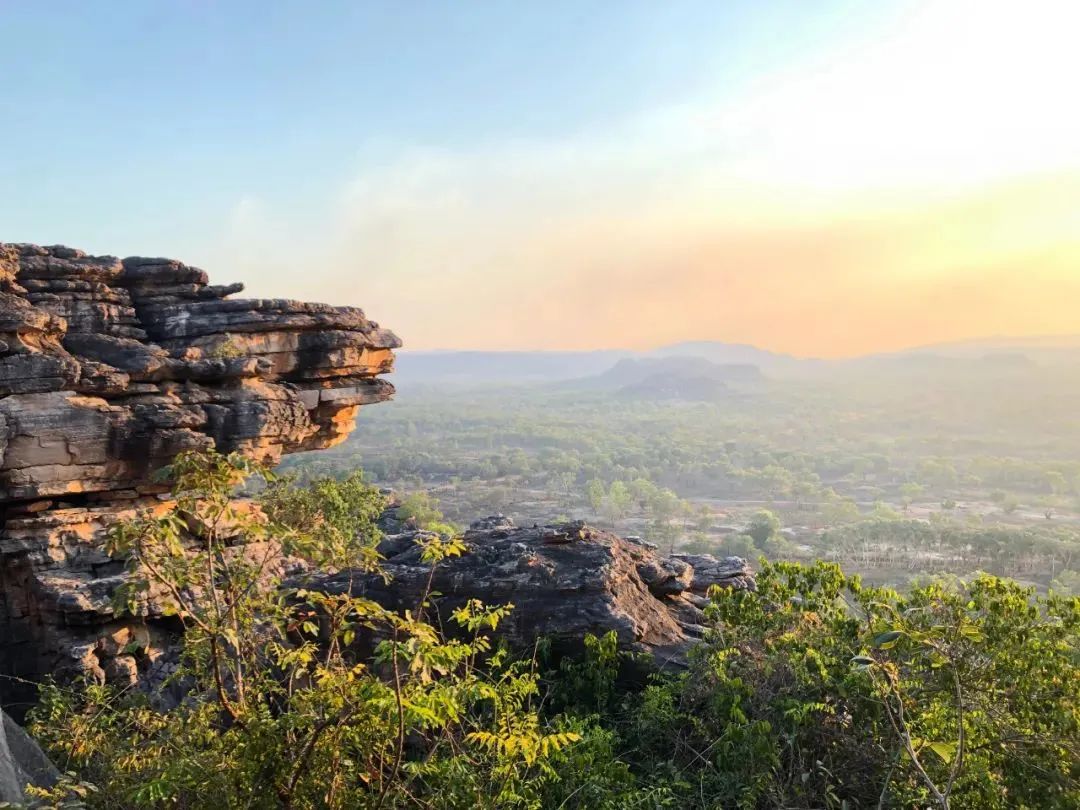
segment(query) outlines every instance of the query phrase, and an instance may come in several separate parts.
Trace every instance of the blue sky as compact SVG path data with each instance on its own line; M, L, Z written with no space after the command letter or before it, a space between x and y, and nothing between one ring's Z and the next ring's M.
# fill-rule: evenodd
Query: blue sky
M736 87L855 19L852 3L721 3L713 2L442 2L165 2L52 3L10 2L0 3L1 80L0 177L12 194L0 197L0 220L15 237L30 240L73 240L97 249L165 250L211 239L226 211L244 194L292 203L302 215L324 204L343 170L361 170L365 156L403 146L477 147L519 138L535 139L577 131L710 88Z
M1078 65L1067 40L1079 17L1067 2L840 2L308 2L0 2L0 239L71 244L96 252L169 254L206 267L218 281L244 280L251 292L360 304L416 346L507 348L621 346L691 338L733 339L806 353L844 353L981 333L1069 329L1068 313L998 324L1001 306L990 300L981 319L951 325L945 318L916 331L909 321L920 296L946 308L935 288L920 287L878 343L882 314L800 346L808 321L830 308L938 277L963 286L974 272L1009 276L1018 261L1049 255L1055 268L1074 220L1066 200L1077 168L1080 119L1067 95ZM987 206L1017 235L985 251ZM1076 271L1058 269L1047 276L1063 295ZM904 262L867 246L905 243ZM955 225L947 245L938 234L943 216ZM994 207L1003 195L1019 202L1004 213ZM761 329L770 318L791 325Z

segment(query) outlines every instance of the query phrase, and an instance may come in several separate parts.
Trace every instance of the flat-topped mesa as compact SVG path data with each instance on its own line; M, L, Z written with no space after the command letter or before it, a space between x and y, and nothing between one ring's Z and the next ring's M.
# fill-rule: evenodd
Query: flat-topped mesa
M64 628L70 642L75 624L99 625L109 618L98 597L102 578L115 575L118 566L99 550L105 531L120 516L163 492L151 475L183 450L214 448L274 463L285 453L324 448L341 442L353 428L360 406L390 399L395 389L379 376L391 371L399 339L356 309L278 299L232 299L243 285L212 286L205 271L163 258L91 256L70 247L0 243L0 508L0 674L43 674L23 651L29 671L20 673L18 644L50 627ZM34 649L59 646L38 637Z

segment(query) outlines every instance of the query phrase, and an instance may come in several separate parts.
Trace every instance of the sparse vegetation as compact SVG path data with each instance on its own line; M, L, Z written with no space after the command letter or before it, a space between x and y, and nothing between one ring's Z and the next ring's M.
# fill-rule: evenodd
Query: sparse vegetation
M905 595L845 576L836 564L763 564L754 591L712 591L707 639L694 650L688 671L629 681L619 675L627 657L612 636L585 639L583 658L550 660L541 642L531 656L515 656L488 639L514 608L470 603L453 614L458 631L451 639L424 621L424 608L399 616L363 598L312 593L274 573L279 552L330 566L376 567L374 516L382 497L356 476L299 487L239 458L186 454L170 469L180 509L172 516L134 520L116 529L114 551L129 553L136 579L118 601L138 615L152 587L185 629L182 666L175 677L189 696L173 708L104 686L45 686L32 729L69 775L55 789L38 791L42 807L137 808L614 808L1076 807L1080 793L1080 598L1044 596L992 575L921 583ZM271 478L260 509L240 508L232 498L236 485L252 474ZM466 551L456 539L435 534L423 543L427 565ZM764 511L753 521L766 545L777 534L779 519ZM415 514L436 519L431 503L416 502Z
M1044 537L1071 549L1080 547L1079 443L1074 414L1080 396L1080 380L1073 366L981 369L976 365L937 372L890 374L872 370L804 379L759 380L716 402L636 399L567 385L560 387L498 387L471 392L449 388L404 390L392 408L374 409L350 441L338 449L286 462L300 472L342 475L361 466L374 479L404 493L430 492L451 522L463 525L483 514L502 512L522 523L544 522L559 514L580 517L656 543L660 548L805 561L826 557L880 584L903 585L920 572L970 574L986 569L1046 587L1076 556L1042 553ZM1007 551L990 553L981 545L908 543L909 520L917 522L936 537L958 538L969 532L1006 537ZM786 530L765 544L746 539L754 515L764 508L777 516ZM879 528L860 542L841 530L870 523ZM1025 416L1040 402L1038 422Z
M206 354L211 359L215 359L224 360L238 358L244 356L244 352L237 343L231 336L226 335L224 339L216 342Z

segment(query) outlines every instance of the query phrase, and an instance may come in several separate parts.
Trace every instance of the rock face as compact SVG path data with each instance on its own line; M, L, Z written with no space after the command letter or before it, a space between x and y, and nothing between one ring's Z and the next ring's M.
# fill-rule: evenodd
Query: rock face
M108 599L124 566L101 550L107 530L118 520L146 508L168 509L167 496L151 475L183 450L215 448L273 463L285 453L329 447L345 439L361 406L390 399L394 387L378 377L391 370L398 339L356 309L273 299L232 299L242 285L211 286L204 271L170 259L91 256L70 248L0 243L0 556L0 675L35 680L46 674L84 673L130 681L153 662L156 638L133 638L131 629L114 621ZM2 685L0 695L5 702L20 702L18 686ZM126 651L133 646L143 651L138 660Z
M50 787L56 783L60 774L34 741L4 713L0 710L0 802L18 804L24 801L24 791L27 786Z
M489 605L515 604L507 622L500 626L500 634L513 644L527 648L541 635L572 646L580 643L586 633L603 634L612 630L627 648L656 653L660 659L680 659L690 643L701 637L707 590L713 585L736 588L754 588L754 580L744 560L734 557L718 559L705 555L679 558L662 556L651 545L622 538L577 522L518 529L507 519L497 515L474 523L464 537L468 553L438 563L430 587L439 594L432 606L447 627L451 611L472 598ZM390 579L346 573L319 576L307 586L337 594L349 589L389 607L415 609L428 586L430 566L421 561L416 531L387 536L378 550L387 558L383 566Z

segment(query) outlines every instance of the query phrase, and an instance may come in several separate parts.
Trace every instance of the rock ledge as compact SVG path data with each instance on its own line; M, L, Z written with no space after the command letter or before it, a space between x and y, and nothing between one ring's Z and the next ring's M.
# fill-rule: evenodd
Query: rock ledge
M140 509L168 509L167 496L151 475L183 450L215 448L273 463L286 453L330 447L346 438L361 406L389 400L395 389L379 376L391 371L399 340L357 309L275 299L235 299L243 285L212 286L205 271L165 258L93 256L69 247L0 243L0 536L0 675L35 680L47 674L132 678L152 663L158 648L155 638L136 640L147 653L138 662L123 650L132 642L130 629L114 621L107 600L124 565L103 553L103 541L110 525ZM0 699L20 703L26 690L0 683Z

